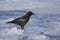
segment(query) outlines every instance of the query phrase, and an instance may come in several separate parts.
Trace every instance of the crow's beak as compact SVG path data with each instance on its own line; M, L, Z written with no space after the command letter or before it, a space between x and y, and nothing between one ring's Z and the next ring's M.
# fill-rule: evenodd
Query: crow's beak
M36 18L36 14L32 14L35 16Z

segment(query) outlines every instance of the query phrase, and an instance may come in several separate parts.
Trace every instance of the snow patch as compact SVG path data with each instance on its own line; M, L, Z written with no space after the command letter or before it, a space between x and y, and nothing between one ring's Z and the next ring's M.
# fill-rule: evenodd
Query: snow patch
M8 31L7 34L8 35L13 35L17 34L22 35L24 31L20 29L18 29L15 27L14 27Z

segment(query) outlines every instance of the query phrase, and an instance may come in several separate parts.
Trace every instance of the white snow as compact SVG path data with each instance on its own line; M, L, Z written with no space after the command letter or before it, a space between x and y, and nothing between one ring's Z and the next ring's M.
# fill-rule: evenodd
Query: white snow
M18 39L18 35L23 36L24 32L23 34L24 31L22 29L18 29L15 27L14 27L10 29L6 29L0 30L0 38L3 40L4 39L5 40L10 39L8 40L12 40L12 38L16 40Z

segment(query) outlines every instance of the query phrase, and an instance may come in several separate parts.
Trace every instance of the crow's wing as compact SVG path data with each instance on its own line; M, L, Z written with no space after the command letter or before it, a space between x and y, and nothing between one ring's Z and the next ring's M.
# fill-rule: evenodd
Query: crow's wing
M20 20L16 20L18 21L25 22L25 19L18 19Z

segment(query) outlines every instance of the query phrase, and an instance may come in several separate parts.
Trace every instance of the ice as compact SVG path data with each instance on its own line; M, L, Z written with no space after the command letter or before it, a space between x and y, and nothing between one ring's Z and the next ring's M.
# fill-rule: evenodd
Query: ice
M23 36L24 32L23 34L24 31L22 29L18 29L15 27L14 27L10 29L7 28L7 29L0 30L0 38L3 40L4 39L5 40L9 40L7 39L11 40L15 39L16 40L18 39L18 35Z
M24 31L25 30L19 29L18 29L15 27L13 28L7 32L7 35L13 35L18 34L22 35Z
M34 36L32 36L28 39L39 40L48 40L49 38L44 35L38 35L40 36L36 35Z
M46 1L42 1L42 3L38 1L37 2L36 5L39 5L39 7L37 6L36 7L33 7L35 5L36 0L33 0L32 3L30 1L28 2L29 4L27 4L26 6L25 5L23 9L25 9L25 7L26 7L26 10L25 11L27 10L28 11L31 11L29 10L30 8L29 8L29 5L30 5L31 8L31 5L30 4L32 4L33 3L34 5L33 5L31 10L34 13L37 15L37 17L34 17L32 16L27 24L27 25L25 25L25 29L23 30L17 28L17 27L20 27L20 26L14 24L4 24L5 22L11 21L11 20L14 20L14 18L18 18L18 17L23 16L19 14L22 14L22 12L19 11L19 12L15 12L15 11L13 11L13 15L11 11L10 12L3 12L3 11L0 13L2 15L0 17L1 20L0 20L0 40L60 40L60 15L59 15L60 13L59 13L60 11L58 11L59 9L60 8L58 4L60 3L58 1L52 1L52 0L51 1L48 1L46 0ZM42 6L40 7L39 3L41 3ZM18 7L21 8L23 5L21 5L21 7ZM27 9L27 5L28 5L28 9ZM25 4L26 2L22 3ZM37 9L36 7L38 7ZM4 8L2 9L3 10ZM51 4L53 4L51 5ZM49 10L47 11L47 10ZM6 13L8 13L6 14ZM11 13L9 14L9 13ZM24 14L26 14L24 13ZM50 14L52 14L50 15ZM35 2L34 1L35 1ZM19 2L20 3L20 2ZM58 3L57 2L58 2ZM3 3L4 4L4 3ZM12 4L13 5L13 4ZM19 5L19 4L18 4ZM5 6L6 6L6 5ZM15 5L16 6L16 5ZM58 7L58 8L57 8ZM53 9L53 10L52 10ZM8 15L7 14L8 14ZM45 14L45 15L44 15ZM37 18L38 17L38 18ZM7 18L7 19L6 19Z
M22 40L24 38L25 40L28 40L29 39L29 40L48 40L49 38L42 34L42 35L39 34L39 35L37 35L38 33L36 34L35 33L30 33L30 32L29 33L24 33L24 30L21 29L17 29L17 27L14 27L10 29L7 28L5 29L0 30L0 38L1 40L20 40L21 39ZM33 31L33 30L32 30ZM30 34L29 34L30 33Z
M49 23L48 28L47 27L44 33L45 34L55 36L60 36L60 31L59 33L60 29L60 22L55 22L50 24Z

